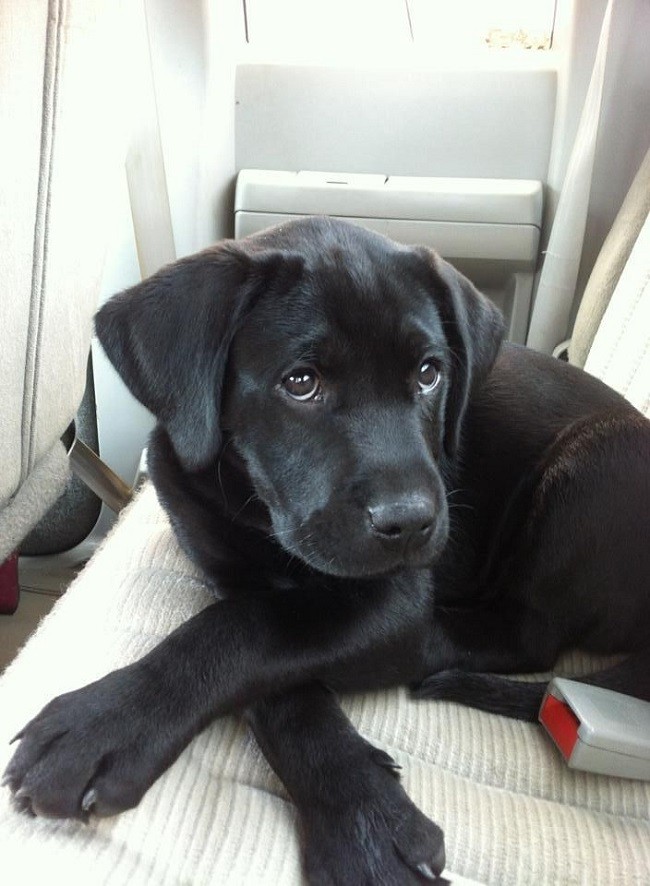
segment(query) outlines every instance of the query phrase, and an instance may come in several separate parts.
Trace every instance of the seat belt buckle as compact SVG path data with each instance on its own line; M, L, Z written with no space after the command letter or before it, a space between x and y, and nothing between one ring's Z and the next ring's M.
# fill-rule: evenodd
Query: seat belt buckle
M650 780L650 703L604 688L556 677L549 684L540 708L539 720L558 748L570 768L606 775L634 779Z

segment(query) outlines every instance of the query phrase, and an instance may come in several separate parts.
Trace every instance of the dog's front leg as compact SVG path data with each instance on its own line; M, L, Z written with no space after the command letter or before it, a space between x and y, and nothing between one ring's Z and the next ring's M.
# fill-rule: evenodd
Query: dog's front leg
M409 628L409 618L417 617L417 605L407 596L398 602L374 589L373 595L331 592L324 608L320 592L283 592L247 600L231 599L211 605L184 624L142 659L87 686L54 699L18 734L19 746L5 773L5 781L15 794L18 804L34 813L68 817L84 817L91 811L104 816L135 806L156 778L173 762L190 740L214 717L333 671L345 660L359 661L367 650L386 642L386 624L393 613L392 634Z
M300 816L305 870L310 883L356 886L365 883L395 886L432 880L442 871L445 861L443 835L440 828L423 815L409 798L400 783L395 762L384 751L374 747L359 735L342 711L334 695L318 684L308 684L258 703L247 711L247 717L267 758L295 802Z

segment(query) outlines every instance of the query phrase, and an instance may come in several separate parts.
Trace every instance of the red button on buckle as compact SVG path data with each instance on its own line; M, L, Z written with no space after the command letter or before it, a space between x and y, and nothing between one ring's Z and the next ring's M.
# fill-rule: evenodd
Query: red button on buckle
M546 697L540 710L539 719L551 736L565 758L569 760L578 739L578 731L580 722L573 712L565 703L549 693Z

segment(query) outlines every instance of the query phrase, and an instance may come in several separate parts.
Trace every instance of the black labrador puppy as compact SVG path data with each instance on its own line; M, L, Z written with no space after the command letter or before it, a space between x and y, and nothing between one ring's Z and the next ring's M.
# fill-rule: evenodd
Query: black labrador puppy
M307 876L316 884L413 883L435 878L444 866L443 832L414 807L398 781L393 760L361 738L339 708L334 692L409 684L420 697L453 699L508 715L535 719L544 687L476 673L547 670L566 647L631 655L590 681L650 699L650 508L650 422L607 386L569 365L503 342L503 318L472 284L427 248L408 248L339 220L313 219L293 222L239 242L226 242L176 263L104 305L95 320L99 340L128 386L159 420L148 449L151 476L180 543L224 597L192 618L141 660L53 701L19 733L20 744L5 776L20 806L38 814L77 817L112 814L133 806L199 730L219 715L244 709L260 744L300 811Z

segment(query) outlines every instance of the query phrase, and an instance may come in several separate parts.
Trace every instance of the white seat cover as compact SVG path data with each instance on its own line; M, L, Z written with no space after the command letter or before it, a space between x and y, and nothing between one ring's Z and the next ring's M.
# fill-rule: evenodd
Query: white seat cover
M415 802L446 829L449 870L484 883L507 886L573 883L647 883L650 866L650 784L569 771L540 728L447 703L411 701L404 689L364 694L344 699L344 708L365 736L391 753L403 767L404 784ZM296 814L283 789L239 718L225 717L204 731L150 790L137 808L114 818L83 824L29 818L12 810L8 790L0 791L0 855L4 870L20 871L24 883L53 881L71 884L182 884L226 886L301 883ZM177 545L151 486L126 511L104 546L56 607L0 682L0 768L10 759L9 738L53 696L84 684L144 654L166 634L210 601L207 591ZM575 657L564 664L569 672L589 666Z

